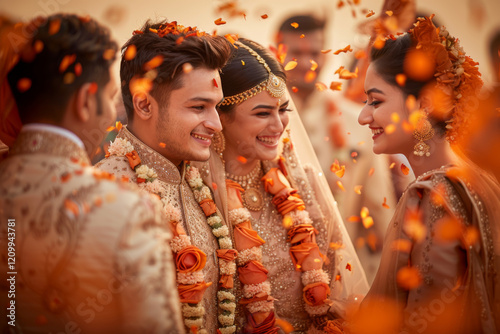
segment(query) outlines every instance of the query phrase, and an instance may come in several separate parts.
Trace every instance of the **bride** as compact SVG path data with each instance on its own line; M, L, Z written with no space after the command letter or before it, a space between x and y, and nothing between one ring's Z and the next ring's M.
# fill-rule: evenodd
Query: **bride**
M233 293L239 302L235 318L237 332L256 333L277 333L279 325L284 331L298 333L327 331L336 318L343 318L351 305L355 305L368 289L366 278L339 214L337 206L322 173L300 120L286 89L286 78L282 65L262 46L250 40L240 39L234 43L233 56L220 73L224 97L218 108L224 131L213 139L211 159L206 163L196 164L205 182L213 191L215 201L228 223L234 246L238 252L234 283L220 282L220 291Z

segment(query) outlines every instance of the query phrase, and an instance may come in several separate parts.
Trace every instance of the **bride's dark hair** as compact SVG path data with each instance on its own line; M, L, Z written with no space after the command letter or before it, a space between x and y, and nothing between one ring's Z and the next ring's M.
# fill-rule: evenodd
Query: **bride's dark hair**
M241 93L259 84L268 78L269 74L264 65L260 63L254 55L250 54L247 49L236 45L233 49L230 59L222 69L220 74L224 96L227 97ZM258 43L241 37L238 41L251 48L264 59L273 74L286 81L286 75L283 67L271 52ZM220 113L228 113L232 111L236 104L230 105L220 105L218 108Z

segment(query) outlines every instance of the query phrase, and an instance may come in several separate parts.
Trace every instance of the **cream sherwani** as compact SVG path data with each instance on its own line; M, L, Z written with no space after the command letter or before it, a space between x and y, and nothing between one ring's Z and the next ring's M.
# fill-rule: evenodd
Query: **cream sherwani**
M128 140L137 152L141 160L141 164L154 169L164 189L160 198L181 211L181 224L191 239L192 244L202 250L207 256L207 261L203 271L205 282L214 282L211 286L206 289L203 299L203 304L206 310L204 318L204 327L210 333L215 333L218 326L217 313L217 303L216 296L219 277L219 271L217 266L216 251L218 247L217 240L213 235L209 226L206 221L206 217L195 198L191 189L185 178L185 167L183 163L180 169L167 159L134 136L127 128L123 127L117 137ZM113 155L95 164L98 168L113 174L119 178L125 177L135 184L137 178L136 173L132 170L126 157Z
M43 125L33 125L23 128L7 159L0 164L0 219L2 245L1 272L1 308L15 300L15 328L7 325L5 315L2 321L2 332L8 329L23 333L183 333L175 283L173 259L168 240L172 236L162 220L160 203L151 197L141 194L129 184L112 181L103 173L89 166L89 160L78 137L64 129ZM15 249L15 264L7 256L7 240L12 241ZM15 290L15 297L8 298L8 291ZM8 280L14 276L14 286Z

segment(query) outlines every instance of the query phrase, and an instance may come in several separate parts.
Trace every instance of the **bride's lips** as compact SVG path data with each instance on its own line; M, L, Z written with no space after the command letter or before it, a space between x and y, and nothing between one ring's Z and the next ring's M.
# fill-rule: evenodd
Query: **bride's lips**
M261 135L263 136L258 136L256 137L259 143L264 146L270 148L274 148L278 146L279 140L281 136L282 135L275 135L269 136Z
M191 137L199 143L204 146L209 147L211 143L211 138L212 140L213 135L204 134L196 133L191 133Z
M370 127L370 128L372 132L372 139L374 140L384 133L384 129L379 127Z

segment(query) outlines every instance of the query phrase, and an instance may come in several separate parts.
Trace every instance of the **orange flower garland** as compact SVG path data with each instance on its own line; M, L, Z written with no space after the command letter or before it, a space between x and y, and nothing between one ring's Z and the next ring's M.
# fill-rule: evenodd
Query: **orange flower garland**
M305 209L305 205L303 201L297 193L297 190L292 188L285 176L287 174L284 164L280 164L280 168L273 168L267 172L262 179L266 191L273 195L273 202L280 213L283 217L284 226L288 229L288 237L287 241L291 243L290 251L290 255L296 269L302 272L302 281L304 285L303 292L303 298L305 302L305 308L311 317L316 317L326 315L332 303L329 299L330 292L330 280L327 273L322 269L323 263L329 261L320 251L315 239L318 232L313 226L308 213ZM313 332L323 332L325 328L318 328L314 327L310 329ZM284 145L291 145L290 140L284 140ZM327 326L331 320L326 322Z

